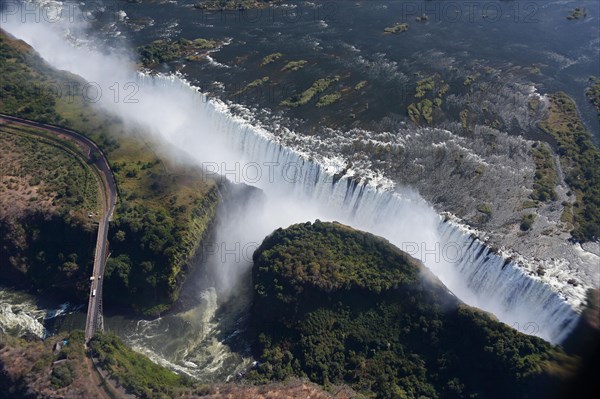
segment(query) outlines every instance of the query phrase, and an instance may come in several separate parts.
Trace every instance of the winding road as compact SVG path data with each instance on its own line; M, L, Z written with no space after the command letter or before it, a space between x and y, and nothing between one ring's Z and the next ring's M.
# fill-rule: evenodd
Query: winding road
M8 115L0 114L0 124L6 124L19 125L23 127L32 127L54 135L60 141L70 141L76 144L81 151L81 155L85 157L101 182L100 186L103 199L102 203L103 215L99 221L97 239L94 258L93 277L91 281L85 331L85 339L87 344L101 325L102 321L101 307L102 303L102 290L103 276L108 255L108 227L113 215L118 196L116 183L108 161L104 153L92 140L81 134L71 130L56 126L44 124Z

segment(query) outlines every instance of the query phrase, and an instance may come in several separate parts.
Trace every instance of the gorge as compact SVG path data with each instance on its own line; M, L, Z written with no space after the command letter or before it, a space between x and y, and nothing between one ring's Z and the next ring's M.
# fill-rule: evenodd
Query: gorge
M224 178L261 189L265 196L244 197L239 211L216 225L216 243L220 246L207 263L215 285L202 293L204 311L186 313L185 318L198 318L200 325L207 325L221 303L235 295L252 265L251 254L265 236L277 228L309 220L337 221L383 237L402 250L420 260L462 301L492 313L506 324L522 332L538 336L552 343L561 343L576 326L587 288L597 288L597 281L587 281L580 275L575 275L577 285L567 284L568 276L560 274L542 277L532 272L529 259L513 257L509 248L492 248L483 241L487 233L468 228L452 214L440 212L422 198L415 189L396 184L379 171L352 167L342 155L301 146L303 138L282 126L261 126L248 109L210 97L178 74L165 75L136 71L127 49L119 49L107 54L92 48L96 43L84 33L85 26L70 26L68 41L64 37L64 24L24 24L12 21L2 28L31 45L51 66L80 76L102 90L95 105L123 121L126 126L145 131L157 150L168 152L160 143L165 142L185 153L186 157L178 155L174 162L200 165L210 179ZM187 359L186 342L174 350L159 342L161 328L152 329L159 321L142 321L142 331L152 330L153 353L160 357L161 351L178 353L164 363L195 375L194 359ZM122 89L131 83L137 89L131 102L115 101L111 89L115 84ZM217 361L213 364L219 373L232 375L239 367L239 359L226 367ZM597 255L587 254L581 259L588 264L599 261ZM234 247L238 256L222 256ZM136 342L138 349L148 343L142 339ZM249 301L249 293L242 290L242 298ZM219 329L203 334L205 339Z

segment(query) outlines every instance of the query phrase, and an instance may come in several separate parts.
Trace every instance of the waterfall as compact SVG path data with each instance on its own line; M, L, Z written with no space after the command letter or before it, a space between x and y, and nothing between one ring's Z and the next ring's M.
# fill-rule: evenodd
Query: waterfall
M461 247L460 255L453 263L466 285L478 299L478 306L495 314L503 321L521 331L539 336L553 343L558 343L565 339L577 323L579 316L567 302L542 281L524 272L523 269L509 259L502 258L479 240L462 231L451 223L440 221L438 229L443 243L457 243Z
M406 188L391 189L388 184L359 177L354 171L343 169L343 163L311 161L306 155L282 145L267 131L231 114L224 104L197 94L203 100L197 103L199 118L207 129L217 134L241 166L221 165L221 172L230 173L228 177L257 186L270 196L280 199L286 198L317 210L311 215L326 220L335 220L382 236L401 249L419 259L439 277L445 285L464 302L490 312L503 322L523 332L537 335L553 343L561 342L576 325L579 315L559 294L538 278L527 273L513 261L502 257L478 239L436 213L417 193ZM174 144L194 155L194 133L169 137ZM245 181L244 168L248 164L261 173L253 173L251 181ZM158 84L183 84L177 80L167 79ZM293 222L306 221L299 214Z
M397 246L420 260L437 275L444 284L466 303L494 313L500 320L525 332L536 334L552 342L560 342L575 325L578 315L565 300L536 277L528 275L516 264L501 257L453 224L446 222L413 189L395 187L390 181L373 172L351 170L335 153L329 158L317 155L311 149L282 145L270 131L233 114L222 102L211 100L178 77L153 77L134 73L126 59L92 50L83 46L75 47L66 44L59 24L24 24L19 21L10 21L5 26L11 33L28 42L54 67L74 73L102 88L105 95L95 104L124 120L128 126L142 126L145 133L153 131L155 135L187 153L191 161L202 164L215 175L219 174L261 188L270 200L270 207L261 226L252 226L252 232L241 238L259 241L274 228L317 218L342 222L384 237ZM109 95L116 82L122 87L133 80L141 86L136 103L116 101ZM303 136L295 136L296 140L303 141Z

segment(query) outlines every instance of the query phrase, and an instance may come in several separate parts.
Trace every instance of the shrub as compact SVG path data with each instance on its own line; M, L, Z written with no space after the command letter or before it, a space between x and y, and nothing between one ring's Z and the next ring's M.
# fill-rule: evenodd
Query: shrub
M52 370L51 378L50 378L52 385L58 388L62 388L68 386L73 382L74 376L74 371L72 365L67 361L55 365Z
M536 214L528 214L524 216L523 217L520 226L520 230L526 231L530 230L534 223L536 218Z

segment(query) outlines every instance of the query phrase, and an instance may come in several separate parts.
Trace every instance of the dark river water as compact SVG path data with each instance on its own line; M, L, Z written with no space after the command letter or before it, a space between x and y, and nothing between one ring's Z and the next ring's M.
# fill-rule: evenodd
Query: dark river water
M416 81L437 73L450 85L449 94L464 95L470 90L463 83L468 76L476 76L476 83L493 82L496 91L515 82L534 86L540 94L564 91L574 98L587 125L598 140L599 128L597 114L584 95L590 76L600 76L600 2L594 1L492 1L470 2L442 1L352 1L292 2L257 10L212 12L195 9L192 1L117 3L106 9L101 21L108 42L135 47L160 39L197 38L214 39L229 43L202 61L181 61L157 67L165 71L179 70L196 85L223 98L300 119L305 127L325 125L334 128L373 127L385 116L406 119L406 106L413 101ZM317 109L313 103L293 109L281 107L281 101L308 88L317 79L336 75L340 77L337 88L344 93L338 103ZM584 6L589 14L584 20L568 20L569 11L577 6ZM294 72L280 70L287 61L307 60L306 67ZM397 34L384 34L384 29L397 23L409 23L409 31ZM248 83L269 76L269 83L258 89L239 93ZM279 61L260 68L262 57L277 52L284 54ZM457 120L457 111L447 107L441 120ZM360 81L367 81L363 90L352 90ZM419 22L415 17L427 15L427 21ZM118 8L126 14L113 15Z

